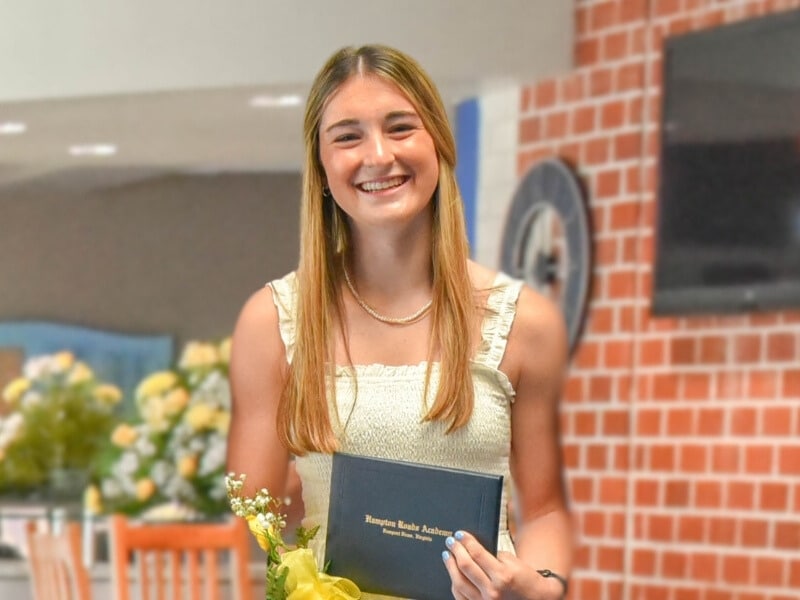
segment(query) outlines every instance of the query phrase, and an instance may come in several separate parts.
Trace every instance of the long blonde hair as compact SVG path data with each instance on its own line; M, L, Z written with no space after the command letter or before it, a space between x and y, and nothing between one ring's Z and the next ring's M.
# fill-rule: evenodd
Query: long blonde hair
M432 244L433 299L431 344L425 382L425 396L427 400L433 355L438 351L440 358L440 380L436 396L424 419L446 421L450 432L465 425L473 412L474 394L470 367L472 338L463 334L465 327L472 331L476 315L475 297L468 271L468 247L462 203L455 179L455 143L441 98L430 78L412 58L394 49L379 45L343 48L332 55L314 80L306 105L304 124L305 158L301 212L300 257L298 274L296 345L278 410L278 432L284 444L297 455L310 451L333 452L337 446L328 411L329 398L335 398L334 323L343 323L341 294L342 256L350 247L350 235L345 215L324 188L325 176L319 153L319 131L321 118L328 99L347 79L357 73L380 76L398 86L414 106L434 142L439 163L439 180L433 200Z

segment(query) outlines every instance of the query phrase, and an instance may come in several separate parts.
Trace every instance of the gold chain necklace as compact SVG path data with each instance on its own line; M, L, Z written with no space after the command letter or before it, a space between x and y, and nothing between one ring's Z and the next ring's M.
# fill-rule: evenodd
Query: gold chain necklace
M397 325L404 325L413 323L421 319L432 307L433 299L429 300L427 303L414 313L405 317L389 317L379 313L367 303L362 298L355 289L349 275L347 268L343 266L343 270L346 283L349 290L361 308L371 316L377 320L388 324Z

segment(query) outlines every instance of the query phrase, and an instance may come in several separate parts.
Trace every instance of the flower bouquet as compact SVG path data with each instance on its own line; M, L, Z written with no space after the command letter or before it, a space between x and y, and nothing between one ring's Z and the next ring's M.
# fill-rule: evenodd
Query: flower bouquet
M284 542L282 532L286 525L285 516L280 513L281 501L271 496L266 488L259 490L254 497L244 496L242 491L246 478L244 474L237 476L230 472L225 478L226 489L232 513L246 519L261 548L267 552L266 599L271 600L358 600L362 595L356 584L345 578L331 576L319 570L312 552L307 545L315 536L319 527L309 529L298 527L295 534L296 546L293 550Z
M204 342L190 342L185 347L176 368L151 374L137 385L135 399L138 415L129 422L119 423L111 434L112 449L106 457L99 482L87 490L85 504L90 513L120 512L154 520L186 520L218 515L226 510L226 491L224 485L224 468L227 436L230 420L230 394L228 376L230 339L218 345Z
M0 418L0 488L5 491L26 492L39 488L54 480L54 475L60 473L83 473L86 477L113 424L114 407L121 399L121 392L116 386L98 381L91 368L67 350L53 354L32 357L23 364L23 375L9 383L3 390L3 409Z

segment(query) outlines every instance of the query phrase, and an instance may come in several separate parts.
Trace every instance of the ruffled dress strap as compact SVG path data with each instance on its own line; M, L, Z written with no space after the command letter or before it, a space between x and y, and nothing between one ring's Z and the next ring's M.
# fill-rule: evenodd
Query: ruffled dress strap
M474 361L497 371L503 358L512 324L516 314L516 304L523 285L521 280L514 279L503 273L498 273L488 297L486 314L482 323L481 342Z
M284 344L287 362L291 364L296 341L296 316L297 294L297 281L296 272L292 271L282 278L271 281L267 285L272 289L273 301L278 312L280 336Z

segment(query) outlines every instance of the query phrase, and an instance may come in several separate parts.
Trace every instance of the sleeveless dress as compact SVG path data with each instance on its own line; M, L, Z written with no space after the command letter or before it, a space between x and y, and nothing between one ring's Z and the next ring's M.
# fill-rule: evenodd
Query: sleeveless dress
M422 397L427 363L397 366L376 364L336 367L336 406L330 406L331 422L341 451L364 456L406 461L484 472L505 477L499 527L498 550L515 552L508 530L506 507L511 485L509 464L511 435L510 410L515 392L506 375L498 369L504 353L522 283L498 273L488 298L488 309L481 328L481 342L471 365L475 394L474 412L468 424L453 433L445 434L446 424L440 421L422 422L426 407ZM311 545L319 565L323 565L332 460L329 454L310 453L296 457L296 468L301 479L305 512L304 526L320 525L320 529ZM287 360L291 362L295 346L297 279L294 272L269 283L278 313L280 333L286 349ZM439 363L433 363L431 375L431 390L438 389ZM364 593L363 600L375 600L388 597ZM357 378L358 398L355 397L354 371Z

